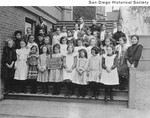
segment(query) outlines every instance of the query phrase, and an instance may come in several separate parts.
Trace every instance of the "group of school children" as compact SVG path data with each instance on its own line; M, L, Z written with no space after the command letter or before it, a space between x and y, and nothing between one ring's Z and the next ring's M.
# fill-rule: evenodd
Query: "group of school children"
M58 26L51 39L48 35L44 35L44 29L39 30L39 34L35 37L31 32L32 32L31 28L27 28L27 33L31 34L27 36L22 36L22 31L15 31L15 40L9 39L6 45L3 50L2 63L2 77L4 80L6 93L11 92L16 92L16 87L19 92L26 92L28 85L31 89L31 93L39 93L38 87L42 85L42 89L41 93L48 94L49 86L53 86L53 95L60 95L62 84L66 89L65 96L70 97L74 91L74 87L78 88L77 98L81 97L85 98L87 94L87 87L90 91L89 98L93 98L98 99L99 87L103 86L105 89L105 93L104 100L107 101L109 97L113 101L113 87L118 84L120 90L127 89L128 87L129 72L129 68L136 68L140 59L142 51L142 46L138 43L140 38L136 35L132 35L131 40L132 46L126 47L126 37L120 36L118 41L112 38L113 36L111 32L105 39L101 41L102 36L99 37L99 31L92 31L90 27L81 28L75 23L75 29L73 32L69 30L64 25L61 30ZM49 60L52 58L61 58L61 68L49 69L48 66ZM79 20L83 20L82 16ZM106 25L102 25L101 24L102 28Z

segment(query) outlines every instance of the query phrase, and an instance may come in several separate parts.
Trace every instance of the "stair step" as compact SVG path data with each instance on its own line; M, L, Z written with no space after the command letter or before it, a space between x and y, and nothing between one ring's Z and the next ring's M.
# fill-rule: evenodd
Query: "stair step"
M48 94L49 95L41 94L29 94L19 93L15 93L17 94L12 94L4 95L4 99L22 100L31 100L44 101L48 101L63 102L72 102L79 103L77 102L82 103L94 103L96 104L100 102L101 103L106 103L103 101L104 97L105 96L100 95L96 101L95 98L91 99L88 99L87 95L84 99L82 98L76 98L75 94L74 96L73 94L72 96L68 98L69 97L64 97L64 95L62 94L58 95L54 95ZM112 101L108 100L109 104L114 104L123 105L121 104L127 105L128 101L128 97L126 96L114 96L114 100Z

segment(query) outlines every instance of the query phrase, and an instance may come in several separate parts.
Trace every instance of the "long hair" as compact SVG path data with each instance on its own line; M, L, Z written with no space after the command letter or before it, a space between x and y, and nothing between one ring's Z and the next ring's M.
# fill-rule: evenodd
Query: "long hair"
M87 53L88 52L84 49L80 49L79 52L79 58L81 58L81 52L83 51L85 55L86 58L88 58Z

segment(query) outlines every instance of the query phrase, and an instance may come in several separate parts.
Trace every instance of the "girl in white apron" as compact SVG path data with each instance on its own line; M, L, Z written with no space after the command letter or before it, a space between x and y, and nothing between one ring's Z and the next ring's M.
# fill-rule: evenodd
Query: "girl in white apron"
M119 80L118 76L117 67L116 68L117 64L117 58L116 54L113 54L113 47L111 46L109 46L105 49L107 50L107 54L104 54L102 58L102 74L100 82L103 84L104 84L105 90L105 94L104 101L107 102L108 96L110 96L110 100L113 100L113 87L114 85L118 85L119 84Z

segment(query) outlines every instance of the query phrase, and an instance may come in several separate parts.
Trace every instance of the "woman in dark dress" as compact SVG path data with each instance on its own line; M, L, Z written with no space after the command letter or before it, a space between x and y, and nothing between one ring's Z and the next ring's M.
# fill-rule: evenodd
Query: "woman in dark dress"
M4 80L5 91L6 93L11 92L13 92L14 80L14 74L15 70L14 68L14 64L17 58L16 55L16 51L14 47L13 46L14 43L13 40L9 39L7 43L7 47L6 45L3 50L2 61L2 77Z
M126 53L127 63L129 68L137 68L140 58L142 54L142 52L143 46L141 44L137 44L139 43L139 37L136 35L132 35L131 37L131 41L132 45L128 48Z

